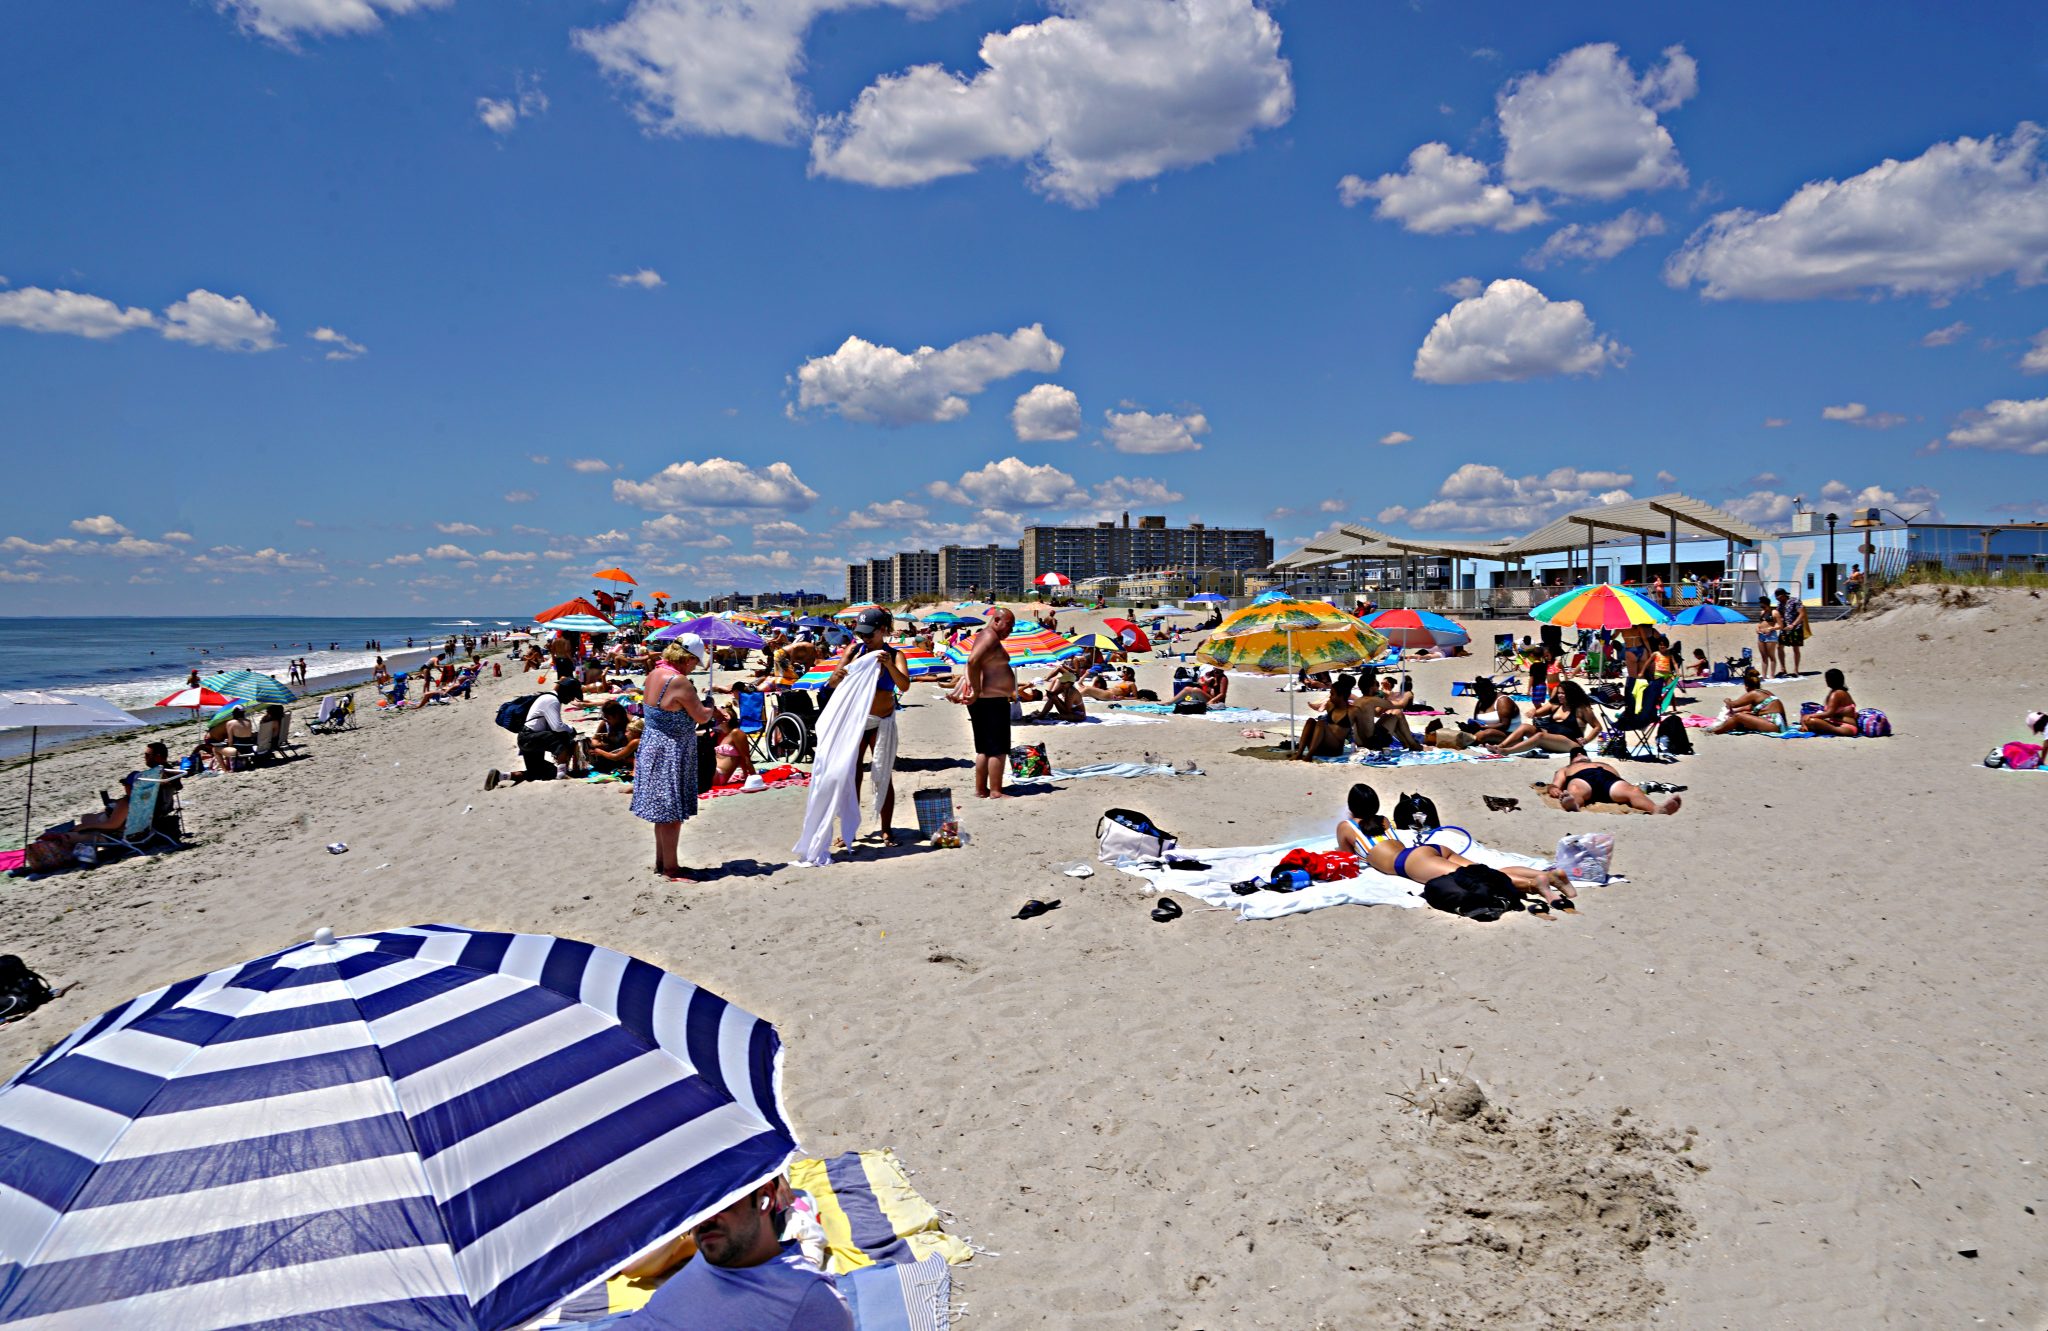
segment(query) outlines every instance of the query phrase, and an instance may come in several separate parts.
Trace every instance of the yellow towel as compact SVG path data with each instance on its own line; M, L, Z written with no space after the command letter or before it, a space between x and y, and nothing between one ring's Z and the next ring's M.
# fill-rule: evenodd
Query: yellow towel
M942 1232L939 1212L911 1186L904 1168L891 1149L859 1151L860 1173L884 1221L917 1261L937 1253L950 1265L970 1260L973 1250L964 1240ZM799 1159L790 1165L791 1186L809 1193L817 1205L819 1221L826 1235L827 1270L836 1275L874 1264L874 1258L854 1241L852 1220L828 1173L828 1162L817 1159ZM855 1207L866 1206L866 1198L852 1198Z

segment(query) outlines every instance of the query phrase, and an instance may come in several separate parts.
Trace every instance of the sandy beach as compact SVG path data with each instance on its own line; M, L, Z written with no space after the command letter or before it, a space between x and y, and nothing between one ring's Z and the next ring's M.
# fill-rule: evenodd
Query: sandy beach
M0 879L9 921L1 946L73 990L0 1034L0 1060L10 1071L71 1028L139 992L310 937L435 921L570 935L648 958L772 1020L786 1041L785 1092L806 1146L817 1152L891 1146L984 1254L954 1273L968 1328L2039 1327L2048 1319L2048 1070L2037 1028L2048 948L2028 883L2048 844L2040 813L2048 779L1977 766L2029 707L2048 639L2048 602L2022 590L1958 608L1920 590L1856 621L1819 624L1786 705L1822 696L1821 669L1842 666L1860 703L1888 710L1898 733L1883 741L1694 736L1697 755L1651 774L1688 785L1680 816L1593 819L1540 807L1527 787L1557 764L1536 759L1385 771L1246 758L1239 726L1203 719L1019 729L1064 766L1156 755L1198 763L1205 776L1077 781L993 805L973 799L966 714L920 682L904 710L897 825L914 829L910 790L951 786L969 846L939 851L906 840L819 870L787 867L805 806L800 789L711 800L683 830L682 859L707 881L672 887L651 874L651 839L620 786L573 783L482 790L483 771L513 762L494 705L532 687L515 668L467 702L389 717L367 707L355 732L301 738L306 757L273 769L186 783L192 849L34 881ZM1353 780L1386 795L1416 789L1491 847L1544 856L1570 831L1612 831L1627 884L1588 889L1575 916L1475 924L1432 911L1348 906L1260 923L1198 908L1162 926L1143 881L1107 868L1074 880L1058 867L1094 857L1096 819L1106 807L1142 809L1193 849L1327 835ZM122 736L38 763L36 807L51 820L87 809L132 766L141 741ZM1469 1073L1488 1101L1475 1115L1425 1114L1448 1074ZM1441 706L1482 659L1416 665L1417 691ZM1233 679L1232 703L1288 710L1273 684ZM1164 692L1171 663L1144 658L1139 683ZM1041 919L1009 918L1031 896L1064 902ZM1520 796L1519 812L1488 812L1480 795Z

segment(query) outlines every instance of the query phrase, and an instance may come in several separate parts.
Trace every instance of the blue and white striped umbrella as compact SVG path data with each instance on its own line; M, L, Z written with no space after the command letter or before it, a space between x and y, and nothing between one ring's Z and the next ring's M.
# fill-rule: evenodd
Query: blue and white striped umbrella
M80 1028L0 1088L0 1328L441 1328L498 1331L530 1319L781 1171L796 1149L780 1100L780 1040L771 1025L648 963L572 939L429 925L303 945L148 993Z

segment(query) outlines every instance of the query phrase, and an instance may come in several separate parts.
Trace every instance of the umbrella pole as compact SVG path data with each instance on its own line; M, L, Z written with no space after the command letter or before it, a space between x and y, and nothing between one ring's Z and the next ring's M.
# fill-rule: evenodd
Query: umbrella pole
M1295 728L1295 681L1291 681L1288 694L1289 700L1289 721L1290 725L1289 734L1291 740L1298 739ZM1296 661L1292 646L1292 633L1290 627L1287 631L1288 658L1291 665Z
M28 767L28 781L24 813L23 849L28 847L32 815L34 760L35 762L38 728L31 727L31 752Z

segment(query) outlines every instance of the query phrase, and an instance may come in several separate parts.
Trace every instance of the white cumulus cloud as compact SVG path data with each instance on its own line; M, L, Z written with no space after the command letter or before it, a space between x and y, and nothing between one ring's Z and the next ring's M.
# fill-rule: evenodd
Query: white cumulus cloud
M1719 506L1752 524L1767 527L1788 521L1794 512L1794 497L1766 489L1758 489L1740 497L1723 501Z
M502 136L511 133L521 119L529 119L544 114L551 104L536 82L522 76L515 94L503 98L479 97L475 104L479 120L489 129Z
M1380 437L1377 442L1382 445L1389 446L1396 446L1413 441L1413 436L1403 431L1395 430Z
M1377 521L1387 525L1404 524L1418 530L1449 530L1483 532L1531 529L1545 524L1572 510L1630 499L1626 488L1634 479L1629 474L1561 467L1539 476L1515 477L1492 465L1465 463L1449 475L1430 502L1417 508L1394 506L1380 510Z
M1209 432L1210 426L1205 416L1198 411L1184 415L1172 413L1153 413L1141 410L1122 412L1110 410L1105 412L1104 440L1118 452L1134 454L1160 454L1199 451L1203 446L1196 437Z
M1539 270L1557 262L1582 261L1589 264L1613 258L1645 238L1664 234L1667 226L1661 215L1632 209L1603 222L1569 225L1551 234L1540 247L1523 259L1525 266Z
M1071 440L1077 436L1082 426L1082 413L1077 395L1061 385L1045 383L1033 387L1017 398L1010 415L1017 440L1026 442Z
M227 297L197 288L164 310L163 336L171 340L223 350L253 352L276 349L277 320L255 308L245 296Z
M598 474L608 472L612 470L611 464L600 459L591 458L571 459L567 464L570 470L583 474Z
M643 267L631 272L610 275L609 280L613 285L620 287L637 287L644 290L658 289L666 285L665 280L655 269Z
M1029 509L1073 506L1086 503L1089 495L1069 474L1050 464L1030 465L1013 456L989 463L978 470L962 474L957 483L933 482L927 487L932 496L958 504L997 509Z
M112 517L103 514L71 521L69 525L72 530L84 534L98 536L121 536L129 534L129 529Z
M1931 348L1951 345L1969 334L1971 326L1965 322L1958 321L1927 332L1920 340L1920 346Z
M2022 357L2018 366L2022 372L2032 374L2048 373L2048 330L2043 330L2033 337L2030 348Z
M1896 413L1886 412L1871 412L1864 402L1852 402L1824 407L1820 415L1825 420L1849 424L1862 428L1887 430L1907 423L1907 418Z
M1474 276L1462 276L1441 285L1438 290L1459 300L1463 300L1480 294L1486 285Z
M2041 126L2022 121L2008 139L1993 135L1938 143L1907 162L1889 159L1845 181L1823 180L1805 184L1774 213L1737 209L1716 214L1665 265L1665 280L1677 288L1697 283L1707 299L1788 300L1851 296L1872 291L1940 299L2008 271L2022 287L2048 281L2048 169L2044 169Z
M1963 423L1948 432L1946 440L1949 447L2038 455L2048 454L2048 398L2029 400L2000 399L1990 402L1980 411L1967 413Z
M1524 280L1510 278L1493 281L1482 294L1462 301L1437 319L1415 355L1414 378L1444 384L1523 380L1542 376L1594 374L1625 363L1629 351L1612 338L1598 334L1581 301L1553 301Z
M760 470L733 460L715 457L704 460L673 463L646 481L636 482L621 478L613 480L614 499L650 510L751 508L796 511L808 508L819 496L803 483L787 462L775 462Z
M445 5L451 0L215 0L217 9L230 16L245 30L289 46L301 34L319 37L362 33L379 28L384 15L401 15Z
M1498 95L1497 112L1504 144L1503 176L1508 186L1520 191L1543 189L1565 196L1611 199L1630 192L1684 185L1688 178L1671 136L1658 117L1682 104L1697 92L1697 65L1679 45L1664 50L1664 62L1638 78L1613 43L1598 43L1564 53L1545 70L1511 80Z
M367 348L334 329L322 326L315 329L310 335L313 341L330 346L324 358L331 361L351 360L366 354Z
M930 510L909 500L892 500L872 503L847 515L842 524L844 528L852 530L867 530L903 526L926 518Z
M0 325L17 327L36 332L65 334L96 339L110 338L135 329L157 327L156 316L145 308L123 307L103 297L60 289L53 291L37 287L0 291Z
M1093 204L1123 184L1206 162L1242 147L1254 131L1285 124L1294 106L1289 64L1279 53L1281 31L1270 15L1249 0L1058 0L1048 18L983 38L980 70L967 78L930 63L881 78L862 91L849 111L821 120L812 143L811 168L815 173L877 186L910 186L969 172L988 160L1028 162L1034 187L1075 207Z
M1490 168L1476 159L1456 154L1445 143L1431 142L1412 150L1404 172L1387 174L1372 180L1348 174L1339 181L1339 197L1347 208L1369 198L1377 201L1374 217L1399 222L1407 231L1424 234L1485 228L1511 232L1546 220L1548 215L1538 202L1518 200L1508 187L1490 179Z
M847 420L896 426L954 420L968 413L967 397L980 393L992 382L1021 373L1051 373L1058 369L1065 350L1035 323L1007 335L992 333L962 340L939 350L923 345L908 353L851 335L834 353L809 359L793 375L798 394L789 414L808 409L834 410Z

